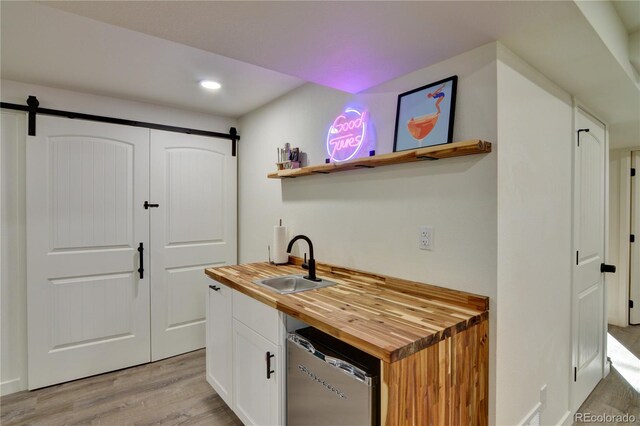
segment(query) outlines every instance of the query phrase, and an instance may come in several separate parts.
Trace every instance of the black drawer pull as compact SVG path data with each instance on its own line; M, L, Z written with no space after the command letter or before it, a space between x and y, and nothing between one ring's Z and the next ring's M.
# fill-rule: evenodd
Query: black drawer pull
M271 352L266 352L266 366L267 376L266 374L267 379L270 379L271 375L272 374L276 372L273 370L271 370L271 358L272 358L276 355L269 353Z
M218 287L214 285L209 285L209 288L215 291L220 291L220 287Z

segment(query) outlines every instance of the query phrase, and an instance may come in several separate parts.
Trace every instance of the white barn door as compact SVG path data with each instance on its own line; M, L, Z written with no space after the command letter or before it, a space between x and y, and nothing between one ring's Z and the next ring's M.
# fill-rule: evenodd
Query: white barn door
M603 377L605 324L604 307L603 274L600 269L604 262L605 230L605 171L606 149L604 125L578 108L576 115L576 129L590 129L578 133L579 143L575 149L574 210L574 245L576 252L572 293L572 324L573 346L574 384L572 393L574 409L578 408Z
M149 163L149 129L138 128L44 116L37 116L37 136L27 138L27 167L28 361L29 388L32 389L150 361L149 249L149 215L141 206L148 199ZM139 274L140 256L138 249L140 243L144 244L144 278Z
M150 209L151 223L151 285L152 361L205 347L205 312L208 280L202 269L216 265L235 264L237 257L236 207L237 175L237 159L231 153L230 140L151 130L151 189L150 202L159 206Z

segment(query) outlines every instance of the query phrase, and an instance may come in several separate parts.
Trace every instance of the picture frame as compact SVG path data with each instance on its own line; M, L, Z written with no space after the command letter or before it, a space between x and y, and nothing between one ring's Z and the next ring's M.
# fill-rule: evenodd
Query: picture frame
M398 95L393 152L422 148L423 147L440 145L452 142L457 84L458 75L452 76Z

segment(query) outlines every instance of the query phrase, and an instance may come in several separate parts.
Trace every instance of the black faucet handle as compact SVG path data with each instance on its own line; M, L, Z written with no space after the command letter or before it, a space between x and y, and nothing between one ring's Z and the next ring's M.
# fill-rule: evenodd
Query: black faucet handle
M307 260L307 253L304 253L304 258L303 262L301 266L303 269L308 270L309 268L309 266Z
M323 280L321 279L316 277L316 270L315 259L309 259L308 266L309 274L303 277L306 279L318 282Z

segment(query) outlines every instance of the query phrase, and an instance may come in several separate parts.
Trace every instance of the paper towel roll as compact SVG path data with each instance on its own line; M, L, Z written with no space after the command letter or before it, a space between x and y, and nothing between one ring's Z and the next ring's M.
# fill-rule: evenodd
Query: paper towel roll
M287 230L286 226L274 226L273 235L273 243L272 248L273 258L273 262L277 264L284 264L288 262L288 254L286 250L288 242L287 237Z

